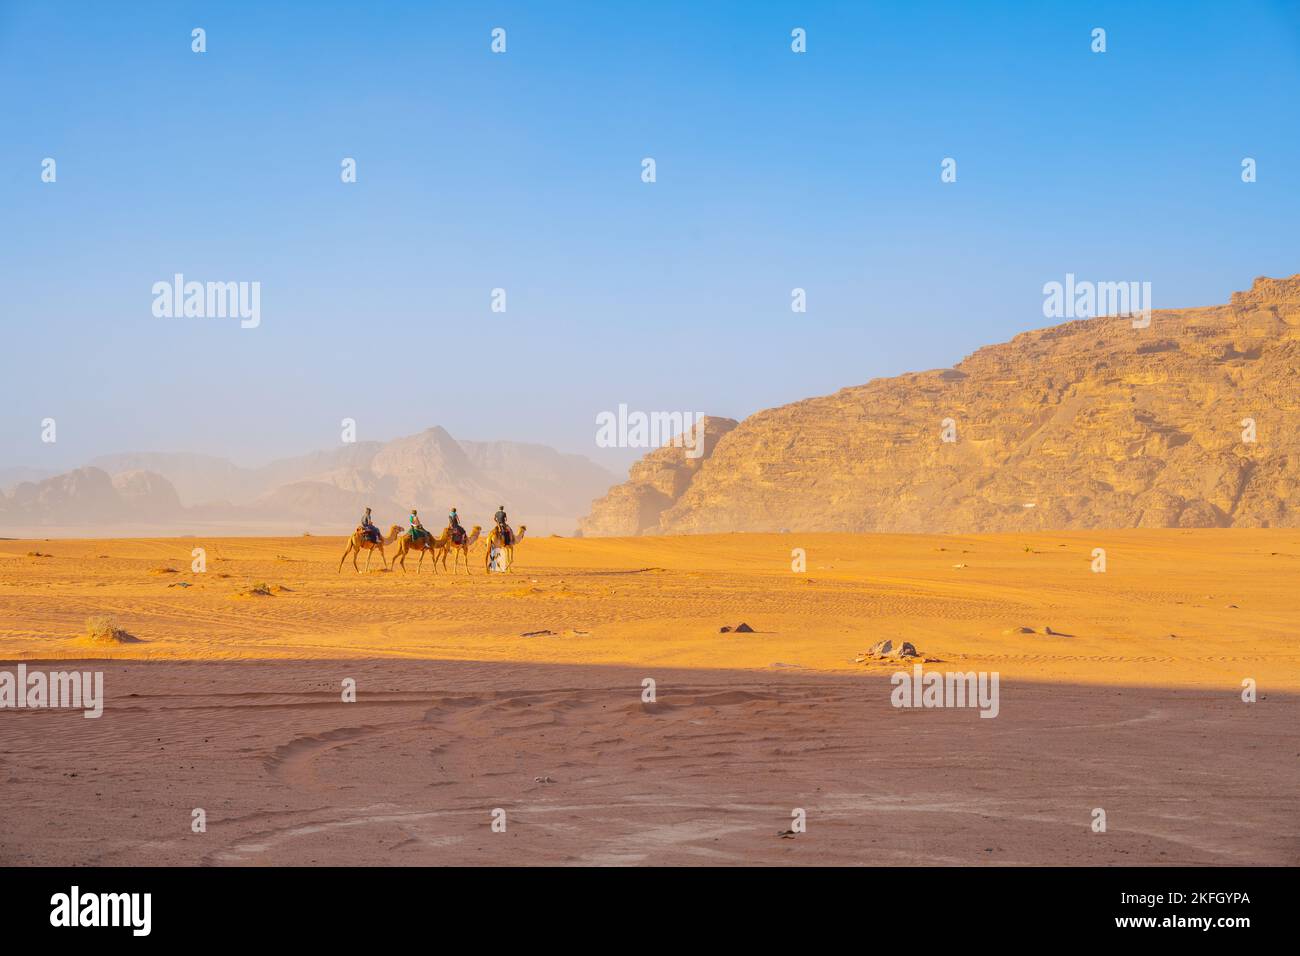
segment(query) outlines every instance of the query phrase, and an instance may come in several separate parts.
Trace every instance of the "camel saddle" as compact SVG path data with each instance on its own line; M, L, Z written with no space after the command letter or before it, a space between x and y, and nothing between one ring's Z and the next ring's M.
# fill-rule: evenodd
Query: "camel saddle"
M467 532L463 528L459 529L449 529L452 543L459 546L465 542L467 536Z
M358 525L356 531L361 536L373 542L378 542L382 540L382 536L378 529L374 527L368 528L363 525Z
M513 546L514 542L513 529L507 524L501 527L503 538L502 544L506 546Z

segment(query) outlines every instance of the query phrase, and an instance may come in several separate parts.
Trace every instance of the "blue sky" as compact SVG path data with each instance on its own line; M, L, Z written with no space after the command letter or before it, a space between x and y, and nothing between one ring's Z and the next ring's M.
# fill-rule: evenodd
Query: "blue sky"
M595 449L595 414L619 406L735 416L905 371L950 365L976 348L1042 325L1042 283L1065 277L1151 281L1155 307L1215 304L1257 276L1300 272L1300 14L1296 3L533 3L312 4L0 2L0 310L7 347L1 355L0 465L67 467L116 450L204 451L249 464L337 444L341 418L357 419L360 439L387 439L439 423L459 438L537 440L619 468L638 453ZM151 285L179 271L189 279L261 282L262 325L153 317ZM807 289L808 313L790 312L791 288ZM358 183L340 183L342 158L357 159ZM1257 159L1258 183L1241 183L1241 158ZM942 158L958 160L958 182L940 183ZM790 52L792 28L807 29L808 53ZM58 421L58 443L41 444L40 421ZM489 311L492 288L507 289L508 312ZM507 29L507 53L490 52L492 28ZM1090 52L1092 28L1107 29L1107 53ZM191 28L207 30L207 53L191 52ZM641 158L657 160L657 183L641 182ZM40 182L43 158L57 159L57 183Z

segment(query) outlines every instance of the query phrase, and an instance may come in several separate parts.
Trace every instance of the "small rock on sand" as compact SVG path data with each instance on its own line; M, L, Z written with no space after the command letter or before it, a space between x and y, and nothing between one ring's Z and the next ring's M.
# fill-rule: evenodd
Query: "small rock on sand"
M876 642L865 654L878 658L912 658L920 656L912 643L905 641L900 641L896 643L889 639Z
M1004 635L1017 634L1032 634L1036 633L1033 627L1023 625L1007 629L1002 632Z

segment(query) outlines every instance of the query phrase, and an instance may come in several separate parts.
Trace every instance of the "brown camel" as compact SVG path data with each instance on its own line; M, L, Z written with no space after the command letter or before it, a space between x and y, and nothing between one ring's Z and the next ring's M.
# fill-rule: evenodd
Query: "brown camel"
M427 532L413 541L409 534L402 534L394 560L394 568L400 563L405 574L405 556L412 550L421 552L417 566L417 574L419 573L426 551L432 555L431 559L436 572L436 563L439 549L445 547L451 538L445 531L443 537L435 538Z
M442 569L446 571L446 556L449 551L454 552L453 573L457 572L459 565L460 557L464 557L467 575L469 572L469 551L479 539L481 532L481 526L475 524L462 543L457 544L452 541L450 527L446 528L438 540L438 550L434 557L436 572L436 562L441 557Z
M399 525L393 524L387 537L377 543L362 534L359 529L350 536L347 548L339 563L339 572L346 558L351 554L355 570L360 574L361 570L357 565L356 557L363 550L367 551L366 571L368 569L372 553L377 547L386 570L387 565L384 553L384 546L393 542L403 532Z
M507 572L513 570L514 560L514 548L524 537L526 533L526 525L521 525L519 529L513 536L513 542L509 545L504 545L507 558ZM485 570L490 567L492 548L503 546L501 533L499 528L494 528L487 541L485 563Z

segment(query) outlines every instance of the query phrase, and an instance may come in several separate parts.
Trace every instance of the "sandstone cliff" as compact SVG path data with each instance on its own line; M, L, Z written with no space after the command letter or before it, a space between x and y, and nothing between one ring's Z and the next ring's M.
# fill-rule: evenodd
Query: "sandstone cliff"
M1225 306L1153 312L1149 328L1135 329L1128 317L1086 319L1023 334L1006 343L982 348L953 368L897 376L755 414L725 435L670 505L658 512L657 532L805 530L846 531L976 532L1113 527L1300 526L1300 279L1299 275L1279 280L1261 278ZM601 501L583 526L624 534L628 523L608 520L609 502L647 492L635 476Z
M626 536L658 532L661 514L674 504L689 487L694 477L716 448L720 439L739 424L733 419L705 416L697 427L704 435L700 453L691 458L681 436L676 436L669 445L652 451L631 467L627 483L614 486L604 497L593 503L591 514L579 522L579 531L584 535ZM693 453L696 446L693 435L687 443Z

